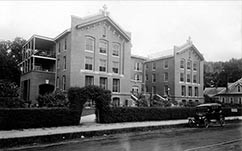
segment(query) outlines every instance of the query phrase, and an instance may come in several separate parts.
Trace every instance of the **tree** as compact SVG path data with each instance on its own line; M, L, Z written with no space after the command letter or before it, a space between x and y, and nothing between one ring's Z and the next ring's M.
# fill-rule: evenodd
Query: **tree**
M23 38L17 37L13 40L15 41L0 41L0 79L7 81L16 83L18 85L20 81L20 75L21 73L18 64L19 63L21 62L21 52L22 46L27 42Z

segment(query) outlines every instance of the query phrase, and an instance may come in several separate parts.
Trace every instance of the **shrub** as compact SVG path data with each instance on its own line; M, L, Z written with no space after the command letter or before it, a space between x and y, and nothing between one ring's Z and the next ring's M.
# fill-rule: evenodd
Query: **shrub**
M70 109L74 110L78 110L82 109L84 104L86 103L87 99L90 99L95 101L96 107L98 109L102 109L106 108L110 105L111 99L111 93L109 90L105 90L97 86L91 85L89 86L83 87L81 88L77 87L73 87L68 90L68 97L70 104Z
M0 97L0 108L23 108L25 107L25 103L24 100L21 99L17 97Z
M52 108L50 109L45 108L38 109L40 108L25 108L19 109L21 108L15 109L17 108L13 109L0 109L0 129L3 130L18 129L29 128L48 127L63 126L74 125L78 125L80 121L80 116L79 112L75 111L72 111L67 108Z
M68 101L65 96L65 94L61 91L58 90L53 93L43 95L39 95L36 100L37 100L39 107L67 107L68 105Z
M195 112L195 109L191 108L163 108L153 107L149 108L145 107L141 108L131 107L126 108L120 107L116 108L108 108L105 112L101 112L100 115L100 122L103 123L108 123L125 122L129 122L148 121L155 121L164 120L181 119L185 119L189 117L189 116L193 116Z
M185 119L189 117L194 117L195 113L195 108L184 107L180 108L163 108L153 107L147 108L149 107L137 108L131 107L127 108L119 107L117 108L106 108L108 109L101 112L100 113L100 123L108 123L125 122L129 122L150 121L170 120L179 119ZM233 112L232 113L231 108L223 108L224 115L227 116L241 116L242 114L242 108L237 108L238 112Z
M18 86L14 83L6 81L0 81L0 97L17 97L18 95Z

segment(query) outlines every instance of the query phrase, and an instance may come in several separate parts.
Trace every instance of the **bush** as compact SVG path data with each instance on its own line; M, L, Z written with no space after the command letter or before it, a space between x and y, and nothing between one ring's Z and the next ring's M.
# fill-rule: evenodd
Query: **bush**
M80 113L76 111L72 111L67 108L60 108L43 109L34 108L36 109L24 108L21 109L19 108L17 109L0 109L0 129L3 130L18 129L29 128L48 127L63 126L74 125L78 125L80 121Z
M95 101L96 107L98 109L102 109L106 108L110 105L111 99L111 93L109 90L105 90L97 86L91 85L89 86L83 87L81 88L77 87L73 87L68 90L68 97L70 104L70 109L74 110L78 110L82 109L84 104L86 103L87 99L90 99Z
M0 108L23 108L25 107L25 103L24 100L21 99L17 97L0 97Z
M126 122L130 122L151 121L169 120L182 119L186 119L189 117L194 117L195 113L195 108L184 107L180 108L159 108L155 107L147 108L149 107L137 108L131 107L127 108L121 107L117 107L119 108L108 108L108 109L101 112L100 113L100 123L109 123ZM231 112L231 108L223 108L224 115L227 117L228 116L241 116L242 114L242 108L237 108L238 112Z
M53 93L43 95L39 95L36 100L37 100L39 107L67 107L68 105L68 101L65 96L65 94L61 91L58 90Z
M1 80L0 83L0 97L17 97L18 95L18 86L14 83L6 81Z
M100 115L100 122L103 123L107 123L126 122L130 122L149 121L170 120L175 119L185 119L189 117L189 116L193 116L195 112L195 109L193 108L160 108L156 107L146 108L148 107L140 108L131 107L127 108L119 107L117 108L107 108L109 109L104 112L101 112Z

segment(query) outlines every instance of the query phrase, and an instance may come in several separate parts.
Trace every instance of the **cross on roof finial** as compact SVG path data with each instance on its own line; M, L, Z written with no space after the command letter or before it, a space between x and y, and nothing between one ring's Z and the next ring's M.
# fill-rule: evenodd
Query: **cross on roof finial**
M189 36L187 41L188 43L192 43L191 38L191 36Z
M108 16L109 12L107 11L107 7L105 3L103 6L103 8L102 12L104 16Z
M107 7L105 3L103 6L103 11L106 12L107 12Z

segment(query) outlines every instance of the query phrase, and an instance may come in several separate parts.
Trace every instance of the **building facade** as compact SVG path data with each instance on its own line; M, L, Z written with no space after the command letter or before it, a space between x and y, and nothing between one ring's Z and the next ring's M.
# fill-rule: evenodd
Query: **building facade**
M185 103L191 101L203 103L204 102L203 95L203 68L204 58L189 39L184 45L180 46L176 46L172 49L161 52L158 54L154 54L155 57L150 56L150 59L145 62L145 85L146 93L149 93L153 95L157 94L162 97L171 100Z
M130 64L131 76L130 80L131 84L131 93L137 94L138 93L143 93L144 91L144 62L145 62L147 58L135 55L131 55L131 62Z
M23 60L20 65L23 70L21 78L21 88L23 89L22 98L26 100L30 100L34 101L39 94L47 93L55 89L59 89L66 92L69 88L74 86L83 87L89 85L98 85L105 89L111 90L112 94L113 106L128 106L130 102L130 65L129 65L131 57L131 34L122 29L110 18L108 13L104 10L99 14L83 18L72 16L71 19L71 27L53 39L49 38L39 40L34 37L29 40L23 48ZM35 51L42 48L53 55L51 57L45 56L37 57ZM39 44L40 48L37 47L38 41L43 42ZM39 71L36 74L37 64ZM30 53L33 57L29 56Z
M242 102L242 78L233 83L228 84L228 87L223 88L221 91L216 94L216 97L218 97L218 99L222 104L226 104L235 105L241 106Z

